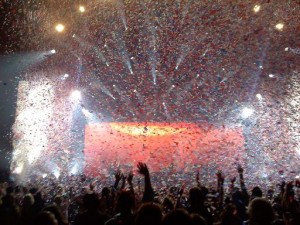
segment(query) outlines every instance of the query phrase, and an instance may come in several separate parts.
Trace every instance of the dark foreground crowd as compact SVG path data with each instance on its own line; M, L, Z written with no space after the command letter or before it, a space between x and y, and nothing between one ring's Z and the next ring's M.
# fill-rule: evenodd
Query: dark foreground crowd
M216 174L216 180L217 184L215 189L208 188L201 184L199 174L197 174L196 179L191 178L191 185L193 181L196 185L188 190L185 186L165 187L155 191L151 183L150 174L146 164L141 163L137 164L138 173L144 177L144 188L139 185L133 185L133 173L125 175L118 170L115 174L115 182L112 187L103 187L99 191L95 182L88 183L81 177L71 177L68 183L63 185L57 181L49 179L46 183L41 182L31 183L25 186L2 183L0 187L0 225L90 225L160 225L211 225L215 224L228 225L267 225L271 224L300 225L300 216L299 195L300 181L284 182L275 187L279 190L270 189L264 193L260 187L254 187L249 193L245 185L242 166L237 168L238 179L239 185L236 185L236 178L231 179L228 191L224 191L224 177L221 171Z

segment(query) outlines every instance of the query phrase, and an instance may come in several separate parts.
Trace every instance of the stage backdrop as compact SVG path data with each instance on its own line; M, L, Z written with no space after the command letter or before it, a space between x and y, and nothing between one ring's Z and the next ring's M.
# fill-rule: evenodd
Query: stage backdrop
M228 170L235 169L235 165L241 162L244 150L244 139L241 128L233 128L217 127L207 124L203 124L199 125L191 123L154 123L99 123L86 125L85 130L85 147L84 151L85 157L85 173L89 176L96 176L102 174L107 174L118 166L129 169L136 165L139 161L147 163L153 172L158 172L166 169L170 169L178 171L188 171L194 169L198 166L203 167L209 166L216 169Z

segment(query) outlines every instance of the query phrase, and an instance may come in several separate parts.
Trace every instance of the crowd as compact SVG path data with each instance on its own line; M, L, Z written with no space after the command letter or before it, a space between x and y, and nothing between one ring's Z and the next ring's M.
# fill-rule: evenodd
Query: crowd
M51 178L33 182L22 186L10 183L2 183L0 187L0 225L89 225L100 224L111 225L172 225L217 225L266 225L273 224L300 225L300 215L299 196L300 184L298 180L290 182L283 182L274 189L269 189L265 194L258 185L249 192L246 187L242 167L238 166L237 171L238 179L234 178L230 179L228 191L224 187L225 178L220 170L216 175L216 188L207 188L200 181L199 173L191 181L189 191L187 185L163 187L155 189L151 182L151 175L146 164L138 162L137 169L138 173L143 176L144 182L143 189L138 181L136 186L132 172L126 175L117 170L114 175L115 181L112 187L102 187L97 180L90 181L83 176L74 176L69 178L68 183L63 183ZM238 180L240 185L235 185Z

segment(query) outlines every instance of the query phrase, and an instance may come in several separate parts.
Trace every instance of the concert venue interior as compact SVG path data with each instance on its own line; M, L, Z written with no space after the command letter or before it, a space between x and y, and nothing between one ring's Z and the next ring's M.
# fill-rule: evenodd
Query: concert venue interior
M33 176L54 176L58 178L75 174L84 174L90 177L112 177L115 167L127 171L134 170L137 162L145 162L153 173L157 173L163 179L184 179L199 171L202 180L207 180L221 170L229 178L238 165L243 165L248 180L257 182L279 180L283 177L300 177L299 163L300 154L300 5L298 0L282 1L213 1L179 0L143 1L128 0L16 1L3 0L0 4L1 37L0 76L1 179L11 178L22 182Z

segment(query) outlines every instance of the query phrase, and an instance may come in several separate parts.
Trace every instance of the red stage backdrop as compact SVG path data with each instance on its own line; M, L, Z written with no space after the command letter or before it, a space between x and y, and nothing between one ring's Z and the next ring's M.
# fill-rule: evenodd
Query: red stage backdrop
M242 161L242 155L244 151L244 139L241 128L221 128L210 125L199 125L192 123L98 123L94 124L88 124L85 128L85 173L89 176L95 176L107 173L112 164L120 164L120 167L131 167L136 165L139 161L147 163L151 171L158 172L166 168L171 167L176 171L188 170L195 165L204 166L209 165L213 165L218 168L231 170L235 163Z

